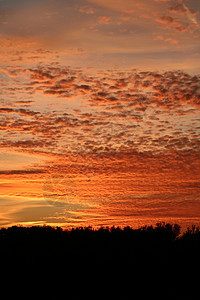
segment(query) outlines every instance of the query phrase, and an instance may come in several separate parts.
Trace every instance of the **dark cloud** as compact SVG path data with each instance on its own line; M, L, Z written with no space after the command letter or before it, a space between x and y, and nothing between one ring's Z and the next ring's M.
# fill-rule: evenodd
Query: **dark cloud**
M135 71L129 72L122 72L118 73L113 71L108 71L100 76L90 75L79 70L74 70L67 67L53 67L41 66L38 68L25 70L21 70L22 73L28 72L30 76L30 80L24 90L29 93L28 87L35 86L35 90L48 95L54 95L60 98L68 98L74 96L85 96L85 100L89 101L93 105L122 102L124 106L125 101L129 105L141 106L145 107L152 104L165 106L168 108L172 105L177 105L184 102L190 103L198 105L200 97L200 79L199 75L193 76L180 71L174 71L161 73L151 72L139 72ZM23 109L14 110L19 113L29 115L38 113ZM4 112L12 112L12 109L7 108L3 108ZM172 20L167 17L163 17L162 20ZM9 72L14 72L10 68Z
M183 3L178 3L180 4L175 4L169 8L169 11L173 13L178 13L183 14L187 11L186 8Z
M12 213L9 214L9 217L15 220L16 223L23 222L38 222L44 220L49 217L53 217L56 212L55 207L46 205L37 205L39 206L25 207L20 209L16 209L16 211Z
M29 170L5 170L1 171L3 170L0 171L0 175L21 175L32 174L36 174L45 173L45 170L43 169L33 169Z
M174 18L170 16L163 16L156 19L156 21L160 23L168 25L173 23L174 22Z
M38 112L32 111L27 109L21 108L17 109L11 108L6 108L2 107L1 109L0 107L0 112L5 113L14 113L18 114L22 116L29 116L27 117L31 116L29 117L35 116L41 114Z
M8 148L12 147L13 148L28 149L41 148L46 147L50 147L53 143L53 141L50 142L50 141L42 139L39 139L35 140L20 140L16 141L6 140L2 140L0 143L1 147L5 147Z
M20 101L15 101L14 104L19 105L29 105L34 103L34 101L30 100L18 100Z

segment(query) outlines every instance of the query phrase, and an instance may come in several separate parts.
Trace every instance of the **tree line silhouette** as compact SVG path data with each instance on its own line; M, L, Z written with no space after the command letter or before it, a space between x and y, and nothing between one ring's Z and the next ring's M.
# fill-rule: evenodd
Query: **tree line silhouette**
M81 280L91 285L99 288L102 284L101 281L95 284L95 278L99 278L101 273L103 277L104 285L112 280L114 280L116 286L134 286L135 291L139 289L140 293L147 293L163 290L168 300L171 294L177 296L169 299L192 299L190 286L197 287L195 279L195 272L199 272L200 262L200 229L194 225L181 234L181 227L176 224L171 224L160 222L155 227L151 226L144 226L138 229L134 229L128 226L123 228L115 227L101 227L97 229L90 227L82 227L65 230L60 227L42 226L22 227L24 226L14 226L0 229L0 259L1 269L18 270L22 268L36 273L41 272L46 274L59 274L66 271L69 279L76 278L81 276ZM76 280L76 286L81 285ZM183 298L186 295L191 298ZM164 295L159 299L165 299ZM124 297L122 299L133 299ZM84 279L84 274L88 276Z
M165 258L167 260L173 252L179 252L179 255L184 255L186 251L194 251L200 247L200 228L193 225L180 236L181 228L178 224L172 224L161 222L154 226L144 226L138 229L134 229L128 226L123 228L117 227L100 227L98 230L91 227L80 227L69 230L64 230L60 227L40 226L25 227L21 226L14 226L0 229L0 253L2 257L12 259L22 258L26 264L33 264L42 258L43 262L48 259L52 262L55 258L61 259L67 255L73 256L77 260L83 257L91 258L96 256L100 260L111 260L116 256L122 258L134 259L134 253L139 257L148 257L148 255Z

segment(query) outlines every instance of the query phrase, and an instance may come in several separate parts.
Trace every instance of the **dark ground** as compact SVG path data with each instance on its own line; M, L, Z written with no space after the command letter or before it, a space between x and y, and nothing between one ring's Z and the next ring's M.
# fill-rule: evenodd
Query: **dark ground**
M65 231L58 227L54 228L47 226L19 227L1 228L0 233L0 260L2 279L1 283L2 291L7 286L7 295L14 293L16 297L18 293L22 296L26 290L26 299L119 299L199 299L200 283L200 230L194 226L180 236L180 226L162 223L158 223L156 227L148 226L139 229L123 228L102 228L95 230L89 227L73 229L69 231Z

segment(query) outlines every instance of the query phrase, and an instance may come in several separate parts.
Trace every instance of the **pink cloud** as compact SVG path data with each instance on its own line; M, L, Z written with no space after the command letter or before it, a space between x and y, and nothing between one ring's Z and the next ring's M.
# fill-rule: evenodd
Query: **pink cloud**
M95 12L95 10L91 7L87 6L84 6L77 8L79 12L84 13L88 15L96 13Z
M156 21L163 24L169 25L173 23L174 23L174 18L170 16L163 16L158 18L157 17Z
M169 8L169 11L173 13L176 13L183 14L187 11L183 3L178 3L180 4L175 4Z
M98 19L98 23L101 24L109 24L110 22L110 17L108 16L100 16Z
M178 40L170 38L168 38L164 40L166 41L164 42L167 42L171 44L177 44L180 42Z
M156 21L161 24L166 25L166 28L169 28L177 32L179 32L183 33L190 30L192 31L194 30L190 24L185 22L185 20L176 19L170 16L164 16L157 18Z

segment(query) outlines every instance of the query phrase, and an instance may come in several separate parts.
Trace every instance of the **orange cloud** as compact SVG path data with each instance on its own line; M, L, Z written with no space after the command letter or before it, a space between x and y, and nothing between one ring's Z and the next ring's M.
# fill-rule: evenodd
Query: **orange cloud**
M87 14L88 15L96 13L95 12L94 8L87 6L83 6L81 7L77 7L77 8L79 12Z
M163 24L169 25L173 23L174 23L174 18L170 16L163 16L158 18L157 17L156 21Z
M100 16L98 19L98 23L101 24L109 24L110 22L110 17L108 16Z
M180 13L181 15L185 13L187 11L185 5L182 3L177 3L179 4L175 4L169 8L169 11L173 13Z
M168 38L164 40L166 41L164 42L167 42L171 44L177 44L180 42L178 40L170 38Z
M167 72L163 73L153 72L120 72L110 71L97 76L84 73L79 77L80 71L62 67L51 67L45 66L38 69L27 69L26 86L33 86L35 92L53 97L59 97L60 101L64 99L70 99L74 105L80 96L82 105L87 107L86 112L76 111L70 112L64 111L59 113L36 111L31 108L14 107L4 107L0 109L3 114L10 116L6 120L2 119L0 123L3 135L1 143L2 147L11 147L25 151L39 152L43 153L56 152L59 143L62 147L68 147L75 150L81 142L83 148L92 151L102 151L106 149L119 150L124 147L126 148L133 147L137 149L160 151L164 149L196 147L195 143L191 143L183 129L180 130L180 143L171 138L167 139L163 137L170 134L174 136L173 130L174 123L171 128L164 127L167 110L172 114L178 114L183 120L188 110L196 118L199 99L199 78L182 72ZM149 126L148 134L144 135L144 126ZM156 130L159 135L157 142L153 133ZM190 128L190 120L186 121L185 128ZM172 39L165 40L174 44ZM193 131L197 130L197 121ZM10 132L9 140L6 132ZM133 134L132 128L136 128Z

